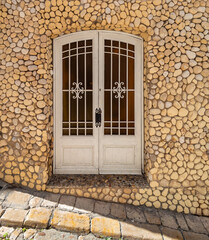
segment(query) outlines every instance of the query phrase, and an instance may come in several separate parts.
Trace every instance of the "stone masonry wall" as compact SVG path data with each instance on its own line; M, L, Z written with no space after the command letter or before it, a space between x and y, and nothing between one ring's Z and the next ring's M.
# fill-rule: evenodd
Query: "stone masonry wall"
M209 131L209 52L209 0L137 0L117 1L107 0L103 1L77 0L40 0L34 1L24 0L1 0L0 7L0 131L0 178L10 183L16 183L39 190L45 190L47 182L52 174L53 148L53 114L52 110L53 100L53 80L52 43L53 39L61 35L81 31L99 29L127 32L142 37L144 41L144 83L145 171L150 187L142 193L143 201L138 201L135 205L150 203L149 205L198 214L209 215L208 205L209 179L208 137ZM158 188L166 193L162 201L158 197L150 199Z

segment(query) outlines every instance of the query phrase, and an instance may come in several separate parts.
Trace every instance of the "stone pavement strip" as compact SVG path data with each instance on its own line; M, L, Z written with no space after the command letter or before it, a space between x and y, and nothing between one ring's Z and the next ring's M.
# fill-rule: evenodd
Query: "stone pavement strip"
M84 240L111 239L132 239L155 240L209 240L209 218L173 212L166 210L148 208L144 206L140 207L99 201L89 199L44 192L28 191L21 189L12 187L7 189L0 189L0 240L61 240L69 239Z

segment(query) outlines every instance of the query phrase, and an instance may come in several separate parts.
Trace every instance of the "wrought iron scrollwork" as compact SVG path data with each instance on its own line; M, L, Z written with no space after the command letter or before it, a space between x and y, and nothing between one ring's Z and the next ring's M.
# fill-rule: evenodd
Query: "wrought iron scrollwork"
M84 88L82 87L82 83L81 82L77 83L75 82L72 84L76 86L71 88L72 94L75 94L75 96L73 96L73 99L82 99L83 96L79 94L83 94L84 92Z
M119 82L121 83L115 82L115 85L118 87L113 87L113 93L116 93L115 98L124 98L124 95L121 94L125 93L125 87L123 87L124 83L125 82Z

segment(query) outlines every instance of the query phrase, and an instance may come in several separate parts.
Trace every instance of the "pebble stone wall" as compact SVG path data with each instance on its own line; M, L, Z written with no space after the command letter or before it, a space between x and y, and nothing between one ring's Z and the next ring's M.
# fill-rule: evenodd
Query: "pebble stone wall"
M203 0L111 0L50 0L1 0L0 5L0 131L0 178L10 183L17 183L27 187L39 190L46 190L47 182L52 174L53 148L53 114L52 110L53 100L53 80L52 43L53 39L61 35L79 31L99 29L127 32L142 37L144 41L144 81L145 149L145 172L149 184L149 188L124 191L124 196L122 201L137 205L145 204L149 206L168 208L182 212L209 216L209 176L208 142L209 126L209 28L209 0ZM62 191L58 189L52 189L48 187L48 191ZM94 197L91 193L86 197ZM75 191L71 193L77 195Z

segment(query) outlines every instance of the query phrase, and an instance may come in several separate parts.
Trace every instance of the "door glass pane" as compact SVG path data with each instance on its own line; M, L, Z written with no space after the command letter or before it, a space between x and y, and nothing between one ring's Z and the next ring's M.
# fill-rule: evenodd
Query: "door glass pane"
M109 38L104 41L105 46L104 47L104 85L104 135L134 135L135 131L134 122L135 124L134 109L135 105L134 101L135 87L134 79L135 69L135 46L124 42L116 41L111 41Z
M64 52L69 50L69 44L66 44L62 46L62 51Z
M63 123L62 127L63 131L63 135L93 135L93 94L92 96L93 88L93 76L92 53L92 40L81 40L83 41L73 42L69 44L63 45L62 50L63 61L62 63L63 75L62 79L63 85Z
M69 129L64 129L63 127L63 131L62 134L65 135L69 135Z
M134 45L130 44L128 44L128 49L132 51L134 51L135 48Z
M124 98L121 98L120 101L121 101L120 104L120 135L126 135L126 92L124 95Z
M113 93L112 102L112 121L114 122L118 122L118 110L119 112L118 103L119 99L115 97L118 97L114 94Z
M106 122L110 122L111 116L110 110L111 112L110 105L111 97L110 93L112 92L108 91L105 91L104 95L105 94L104 108L105 110L104 118L105 116L104 121Z
M129 109L128 114L128 120L132 122L133 120L134 122L134 91L129 91L128 96L128 100L129 106L128 104Z
M134 135L134 118L135 120L134 113L134 108L135 110L134 105L135 105L134 102L134 91L129 91L128 96L128 110L129 108L128 115L128 120L129 124L128 131L128 135Z
M87 124L86 125L86 135L92 135L93 133L93 93L92 91L88 91L86 94L86 110L87 108L86 115L86 120Z
M84 57L85 59L85 55L84 54L80 54L79 56L78 54L78 82L83 84L80 85L84 87L85 87L85 75L84 77L85 72L84 69L85 71L84 61L85 61Z
M119 81L118 76L119 78L118 73L119 61L118 63L119 59L119 58L118 54L114 54L116 53L112 54L112 82L114 87L115 85L115 83Z
M75 49L77 46L77 42L74 42L70 43L70 49Z
M78 42L78 47L84 47L85 45L85 41L83 40Z
M86 40L86 44L87 48L88 46L92 46L92 40Z
M105 53L105 70L104 74L105 84L105 89L111 89L111 54L109 53Z
M79 111L78 114L78 118L79 124L81 121L84 125L85 121L85 116L84 118L85 112L84 113L85 109L85 99L83 96L80 100L79 98L78 105L79 105L78 107Z
M68 130L69 126L68 124L69 122L69 92L63 92L63 110L62 108L63 112L62 110L63 114L62 118L63 120L63 135L69 135L69 131L65 131Z
M63 90L69 90L69 58L64 58L63 61Z
M128 84L128 88L130 89L134 89L134 59L132 58L128 58L128 79L129 77Z
M87 108L86 115L86 119L88 123L93 121L93 116L92 111L93 113L92 108L93 100L92 91L88 91L87 93L86 91L86 110Z
M77 101L74 97L74 95L71 91L70 97L71 95L70 102L70 106L71 104L70 109L70 121L72 122L76 122L77 112Z
M121 82L125 83L123 85L126 89L126 78L127 72L126 67L127 61L126 56L121 55L120 58L120 82Z
M77 78L77 66L76 61L77 63L77 57L75 56L71 57L70 58L70 77L71 89L74 85L72 84L75 83Z
M67 92L63 92L63 122L68 122L69 120L69 93Z
M117 41L112 41L114 47L119 47L119 42Z
M93 74L92 67L92 53L88 53L87 55L86 53L86 89L90 90L90 89L92 90L93 89L93 85L92 83L93 79L92 74Z

